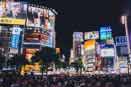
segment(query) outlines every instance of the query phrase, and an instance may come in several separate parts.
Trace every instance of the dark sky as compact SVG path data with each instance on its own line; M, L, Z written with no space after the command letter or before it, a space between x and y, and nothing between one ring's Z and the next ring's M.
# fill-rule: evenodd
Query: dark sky
M99 26L106 25L111 25L113 29L113 32L117 33L119 32L117 32L120 25L119 26L119 21L120 15L122 12L122 7L124 7L125 0L119 1L121 0L46 0L48 1L44 4L48 5L48 7L51 7L57 10L55 11L58 11L57 20L56 18L56 23L57 41L57 47L64 47L69 48L71 47L72 37L72 32L75 31L88 31L95 30L99 28ZM95 26L96 27L91 27L91 26Z
M56 9L56 10L58 13L56 20L56 30L57 34L56 36L57 44L56 42L57 47L63 48L66 51L70 48L72 47L72 33L75 31L85 31L98 30L99 28L99 26L110 25L112 26L113 31L113 35L116 35L123 34L124 30L121 29L120 22L120 16L123 12L123 8L126 8L127 0L45 0L41 0L40 5L43 2L44 5L48 7ZM94 26L96 27L91 27Z

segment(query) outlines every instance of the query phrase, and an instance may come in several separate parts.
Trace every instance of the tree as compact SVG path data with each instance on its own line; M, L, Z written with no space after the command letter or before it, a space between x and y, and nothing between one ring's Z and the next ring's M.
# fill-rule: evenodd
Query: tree
M74 69L75 67L77 74L79 70L81 75L82 71L83 65L83 63L81 58L79 58L79 59L73 62L73 64L72 62L70 66L74 67Z
M18 71L22 71L21 70L22 65L24 65L24 66L29 63L27 59L26 59L24 55L16 55L13 57L16 67L16 68Z
M44 69L42 69L42 74L44 70L45 70L47 75L48 69L48 68L52 62L56 62L58 57L54 48L47 47L43 47L42 49L41 47L41 50L35 53L35 57L34 55L32 59L33 62L40 61L41 61L42 68L46 68Z

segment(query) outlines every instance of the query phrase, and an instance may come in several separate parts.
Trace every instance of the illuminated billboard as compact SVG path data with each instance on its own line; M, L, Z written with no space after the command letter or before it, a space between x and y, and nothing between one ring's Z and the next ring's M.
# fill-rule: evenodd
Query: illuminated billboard
M85 32L84 34L84 38L85 40L94 39L99 39L99 32L97 31L93 31L91 32Z
M15 48L18 49L18 47L20 40L20 32L23 30L19 27L15 27L11 28L12 32L11 43L11 48Z
M28 7L27 16L27 24L25 25L29 26L38 27L43 27L44 29L45 20L45 16L44 18L45 14L44 16L45 12L44 14L44 9L32 6L29 5Z
M33 43L40 43L41 33L41 29L39 28L27 28L26 30L25 28L24 38L24 42Z
M127 37L125 36L119 36L115 37L115 40L116 46L126 46L127 44Z
M101 57L114 57L115 56L115 52L114 48L104 48L100 50L101 52Z
M55 14L50 10L49 9L36 7L30 5L28 6L27 17L27 21L26 25L29 26L36 27L40 27L46 29L54 29L55 25Z
M38 51L40 50L38 49L34 49L36 48L32 49L34 48L27 48L23 50L26 52L25 53L25 57L28 59L32 58L33 55Z
M48 46L46 47L51 47L52 49L53 45L54 41L53 42L54 32L50 30L45 30L41 35L41 44L43 47Z
M103 40L112 39L112 31L111 27L100 27L100 39Z
M87 49L94 49L95 47L96 40L88 40L84 42L84 48Z
M73 36L74 41L80 41L80 42L84 41L83 38L83 32L75 32L74 31Z
M20 35L12 35L11 40L11 48L16 48L17 49L18 48Z
M52 29L51 30L55 28L55 15L50 9L49 12L49 20L48 25L48 29Z
M16 24L21 25L25 25L26 16L27 12L27 4L25 2L21 2L7 1L0 1L0 24L14 24L18 25Z

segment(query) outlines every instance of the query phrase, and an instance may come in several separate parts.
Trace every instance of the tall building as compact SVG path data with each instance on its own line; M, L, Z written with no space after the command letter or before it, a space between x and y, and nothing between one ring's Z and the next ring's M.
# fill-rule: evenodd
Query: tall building
M74 57L77 58L81 56L81 45L84 40L83 37L83 32L74 32L73 35L73 45Z
M0 1L0 49L7 57L11 57L16 54L23 54L27 57L25 58L31 58L33 54L37 51L41 49L41 47L48 47L55 48L56 38L55 40L56 35L55 30L55 21L57 12L54 9L46 8L43 7L38 5L32 5L26 2L15 2L15 0L7 0L3 1ZM17 10L18 14L13 13ZM19 12L18 10L19 8ZM34 15L36 16L33 16Z

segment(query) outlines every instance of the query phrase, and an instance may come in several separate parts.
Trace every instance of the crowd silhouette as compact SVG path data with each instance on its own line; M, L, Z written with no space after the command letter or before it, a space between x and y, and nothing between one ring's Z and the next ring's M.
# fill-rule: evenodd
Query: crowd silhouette
M96 75L80 76L73 76L61 75L57 75L43 76L43 77L40 75L35 75L32 73L29 75L26 74L23 76L15 72L1 72L0 75L0 87L131 87L131 75L124 74L122 75Z

